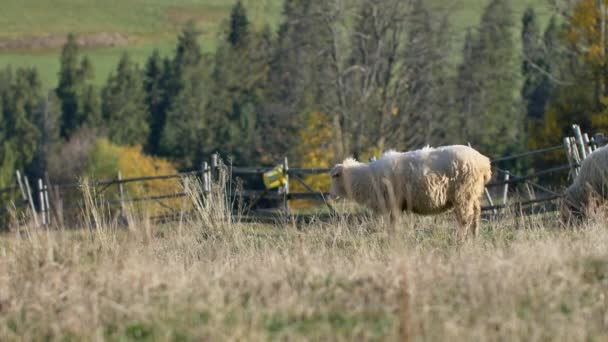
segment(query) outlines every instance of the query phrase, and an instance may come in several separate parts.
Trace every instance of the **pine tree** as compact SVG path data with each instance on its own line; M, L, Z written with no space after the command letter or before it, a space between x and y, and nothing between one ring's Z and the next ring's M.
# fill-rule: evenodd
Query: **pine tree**
M80 82L78 63L78 48L75 35L70 34L66 44L63 48L61 56L61 68L59 76L59 84L56 90L57 95L62 103L62 111L63 115L62 120L61 133L63 137L69 136L78 125L78 121L77 117L78 113L78 91L77 86Z
M147 118L148 114L145 99L146 99L140 70L131 61L128 54L124 53L120 60L115 73L110 76L102 92L102 115L108 131L108 136L111 141L117 144L126 145L137 145L144 144L147 140L149 132L149 128Z
M86 126L92 128L98 128L102 124L101 109L101 102L100 95L98 90L95 86L91 85L86 85L85 87L79 103L80 107L80 113L81 123L78 127Z
M53 150L61 144L60 133L60 121L61 109L59 101L55 94L51 90L46 97L42 98L35 113L34 124L40 133L40 136L37 142L36 152L32 161L27 168L26 172L32 179L45 178L46 176L45 172L49 170L49 163Z
M469 142L474 146L490 155L500 155L513 148L522 141L521 113L515 93L517 82L515 47L513 36L513 29L512 10L509 0L492 0L484 11L481 21L479 32L474 40L472 35L468 35L465 44L464 60L459 70L459 77L457 89L460 110L463 116L463 143Z
M62 50L61 59L61 67L59 75L59 83L55 91L61 103L62 110L61 127L61 133L62 137L67 138L77 129L84 124L93 125L99 122L99 107L95 108L99 104L99 99L95 99L94 91L88 83L93 77L93 68L90 60L86 57L79 61L79 51L75 35L70 34L67 41Z
M28 166L35 154L40 133L34 122L36 112L41 100L41 85L36 69L17 69L14 82L8 95L10 99L4 99L9 105L5 114L11 133L10 139L14 141L14 145L17 151L19 158L16 167L22 169Z
M233 28L227 35L226 43L221 43L216 51L214 67L212 73L212 95L207 107L208 119L211 123L217 143L215 147L221 153L237 163L250 163L255 162L256 148L256 136L258 124L258 115L264 97L269 59L268 51L270 38L268 31L261 34L255 32L249 33L246 25L230 24ZM236 3L231 16L231 23L249 23L246 12L240 3ZM230 40L238 36L238 41Z
M146 102L149 114L148 119L148 124L150 128L150 132L145 151L150 154L157 154L162 131L165 124L167 105L166 89L168 72L170 72L170 68L166 67L163 60L160 55L159 51L155 50L152 55L148 58L145 68L144 75L144 87L146 94ZM171 64L168 60L165 64Z
M200 45L198 42L200 32L193 21L189 21L185 26L178 38L178 42L176 50L176 54L172 62L174 75L171 76L179 81L191 68L195 68L200 65L202 58L202 53Z
M335 72L330 61L331 33L326 18L331 2L316 0L285 0L283 4L283 21L279 27L273 55L270 62L268 89L265 99L266 104L259 122L260 130L277 132L272 139L264 139L260 148L268 160L293 153L292 147L297 143L297 133L307 112L319 110L321 106L325 111L332 102L335 93L326 89L330 82L328 76Z
M179 36L175 57L165 67L166 84L165 93L167 104L166 120L163 126L158 149L160 155L170 156L178 161L182 168L198 167L197 163L202 160L202 147L205 143L213 140L207 133L203 134L203 130L207 125L208 120L205 116L205 108L207 101L207 89L204 84L208 79L203 68L202 55L198 41L199 32L193 22L189 22Z
M528 119L536 121L542 119L545 109L546 104L549 98L551 89L551 85L546 75L549 71L545 61L544 50L542 44L542 39L535 12L533 8L528 7L524 13L522 20L522 48L523 52L522 73L524 80L522 91L522 98L526 105Z
M227 41L229 42L232 47L242 47L247 45L249 38L249 20L247 16L245 7L243 5L241 0L238 0L232 8L230 16L230 22L229 24L230 30L227 37Z
M40 144L41 131L36 124L37 114L41 100L41 84L36 69L18 68L14 73L9 69L0 74L0 91L2 107L2 121L0 125L0 135L2 142L0 149L0 182L8 181L17 169L24 170L30 166L35 157Z
M416 0L413 5L407 36L408 38L405 49L404 63L408 71L409 80L405 95L401 98L407 102L399 105L407 115L402 115L399 121L400 127L425 133L423 134L410 134L411 139L407 145L397 146L404 149L436 143L440 136L445 135L444 128L439 122L444 122L445 110L443 106L446 97L444 84L445 78L444 62L442 58L442 52L448 48L442 32L443 27L433 27L434 18L431 13L426 7L423 0Z
M218 142L213 140L212 132L208 129L208 122L204 116L207 102L205 84L206 78L201 69L190 72L186 79L182 80L184 85L168 109L167 118L160 141L159 148L161 155L169 156L178 162L180 169L190 169L198 167L202 160L204 151L207 151Z

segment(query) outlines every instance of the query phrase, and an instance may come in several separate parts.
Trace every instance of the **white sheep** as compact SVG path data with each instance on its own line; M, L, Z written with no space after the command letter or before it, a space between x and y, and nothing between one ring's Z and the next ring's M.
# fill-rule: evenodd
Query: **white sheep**
M401 210L423 215L435 215L454 209L460 228L459 234L461 239L465 237L470 226L476 236L478 230L481 210L481 200L485 185L491 179L491 167L489 159L469 146L454 145L436 148L426 147L420 150L402 153L390 151L377 160L367 164L348 159L331 169L332 185L329 195L334 198L344 197L367 207L378 213L389 215L394 222Z
M581 165L579 174L568 188L562 201L561 210L562 219L567 223L572 219L579 219L585 216L598 205L608 199L608 145L595 151L584 159Z

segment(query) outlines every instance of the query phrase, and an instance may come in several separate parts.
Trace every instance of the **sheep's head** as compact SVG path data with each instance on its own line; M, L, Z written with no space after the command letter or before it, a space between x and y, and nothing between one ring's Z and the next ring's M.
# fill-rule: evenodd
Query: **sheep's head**
M335 165L331 170L330 173L332 184L330 191L330 197L335 199L340 198L353 199L353 183L355 180L354 173L366 164L364 164L359 162L352 158L347 158L340 164Z
M347 195L344 176L344 164L338 164L332 168L330 172L331 180L331 188L329 194L330 198L337 199L337 198L346 197Z

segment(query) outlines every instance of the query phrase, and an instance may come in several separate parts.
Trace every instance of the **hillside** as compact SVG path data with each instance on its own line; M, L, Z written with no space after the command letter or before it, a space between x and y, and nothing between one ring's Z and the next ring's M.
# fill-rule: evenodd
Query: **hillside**
M201 31L202 46L208 51L212 51L221 23L227 16L234 0L109 0L98 2L87 0L55 0L50 7L48 0L4 0L0 17L0 68L7 65L20 66L34 66L39 69L45 87L51 87L55 82L58 69L58 52L66 34L72 32L79 34L95 66L96 82L103 82L123 51L127 51L140 63L156 48L167 54L173 49L175 37L182 24L190 19L195 19ZM454 15L453 20L456 37L461 37L466 27L476 24L487 0L455 0L452 5ZM255 25L275 24L280 20L281 0L243 0ZM532 4L545 13L544 0L513 0L517 20L527 5Z

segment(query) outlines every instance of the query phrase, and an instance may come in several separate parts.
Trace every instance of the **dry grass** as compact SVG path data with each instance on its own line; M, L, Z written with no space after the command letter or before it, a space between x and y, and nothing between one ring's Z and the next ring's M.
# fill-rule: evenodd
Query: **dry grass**
M128 229L118 227L88 202L86 229L75 231L49 231L23 226L0 238L0 334L3 340L269 340L422 340L445 341L526 340L598 341L608 339L608 233L605 219L598 219L579 231L560 230L534 217L523 222L512 218L485 223L482 235L461 245L454 243L450 218L408 220L396 237L387 238L381 223L369 219L353 224L339 217L333 223L319 223L297 230L288 223L280 227L233 223L217 197L208 202L196 202L198 217L181 224L154 226L144 217L130 216Z

